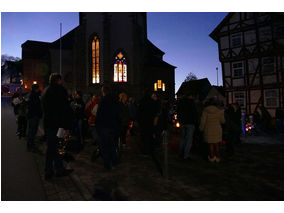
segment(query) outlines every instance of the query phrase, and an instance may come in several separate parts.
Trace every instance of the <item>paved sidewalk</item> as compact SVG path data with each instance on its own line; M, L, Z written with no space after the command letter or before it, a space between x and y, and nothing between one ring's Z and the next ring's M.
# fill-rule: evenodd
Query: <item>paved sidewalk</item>
M233 157L227 156L222 145L222 161L218 164L216 163L212 164L207 161L200 151L202 147L198 149L192 150L192 161L184 161L179 159L176 154L178 139L177 135L173 135L169 140L169 178L167 179L160 175L159 166L163 168L163 150L161 149L155 154L158 164L151 157L140 154L140 142L138 137L127 137L127 149L122 150L121 163L109 173L104 172L102 159L98 158L93 163L91 160L91 155L95 148L91 141L87 139L85 148L78 154L72 153L76 160L68 163L69 167L76 170L69 177L59 178L54 178L51 182L44 181L44 185L47 192L48 200L125 200L148 201L163 200L167 201L214 200L284 200L284 175L281 169L283 165L283 155L284 147L280 144L269 145L265 144L260 145L243 143L243 144L236 146L236 152ZM34 154L38 163L41 167L40 171L43 171L43 156Z

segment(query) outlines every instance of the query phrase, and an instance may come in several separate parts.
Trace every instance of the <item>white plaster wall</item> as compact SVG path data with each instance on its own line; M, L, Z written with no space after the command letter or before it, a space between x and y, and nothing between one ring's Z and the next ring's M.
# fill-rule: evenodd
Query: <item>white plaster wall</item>
M248 45L256 43L256 34L255 30L249 30L251 31L246 31L244 34L245 45Z
M233 79L233 85L234 87L239 86L244 86L244 79Z
M229 22L232 23L240 21L240 14L238 13L234 13L232 17L231 17Z
M221 49L224 49L229 48L229 37L227 36L223 36L225 37L221 37L220 40L220 45Z
M258 65L258 59L256 58L251 58L253 59L248 59L248 72L250 73L254 73Z
M257 103L258 102L261 95L261 91L259 90L252 90L251 89L250 94L251 103Z
M223 66L224 68L224 72L225 76L231 76L230 65L231 64L227 62L223 64L225 65Z
M234 48L231 50L235 53L232 54L238 55L239 55L239 54L241 50L240 46L239 48Z
M263 82L264 84L268 84L275 83L277 80L275 73L274 75L264 76L263 77Z
M228 83L228 87L232 86L231 85L231 78L225 78L226 82ZM226 85L224 81L224 86L227 87L227 83Z

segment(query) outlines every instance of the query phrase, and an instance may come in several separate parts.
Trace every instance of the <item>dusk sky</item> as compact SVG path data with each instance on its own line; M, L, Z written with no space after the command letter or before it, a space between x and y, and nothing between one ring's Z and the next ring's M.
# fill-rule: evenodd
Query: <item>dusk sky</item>
M164 58L165 61L177 67L175 76L176 78L176 91L184 80L187 74L191 72L195 73L198 78L202 78L207 77L212 84L217 84L216 67L219 67L219 84L222 84L221 73L221 65L218 59L218 50L217 43L208 36L228 13L199 13L195 12L183 13L172 12L168 13L160 12L158 13L147 13L148 39L165 53ZM63 35L79 25L78 13L71 13L67 12L59 13L23 13L1 13L1 54L5 54L17 57L21 57L21 44L28 40L33 40L51 42L59 38L59 27L60 21L63 25Z

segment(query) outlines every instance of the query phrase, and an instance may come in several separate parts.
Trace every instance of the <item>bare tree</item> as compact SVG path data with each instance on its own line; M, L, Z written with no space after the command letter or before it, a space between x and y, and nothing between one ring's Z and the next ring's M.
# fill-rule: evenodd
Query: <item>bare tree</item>
M198 80L197 76L193 73L191 71L186 77L184 81L185 82L191 81L194 80Z

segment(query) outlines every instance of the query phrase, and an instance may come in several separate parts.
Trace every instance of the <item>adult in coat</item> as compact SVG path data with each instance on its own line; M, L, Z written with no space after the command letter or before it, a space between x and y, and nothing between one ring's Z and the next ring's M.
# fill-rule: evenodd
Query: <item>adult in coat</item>
M59 141L58 143L57 133L60 127L66 130L67 135L72 127L72 110L68 101L68 94L66 90L62 85L62 79L60 74L56 73L51 73L49 81L49 86L44 90L42 98L43 114L44 127L47 138L46 164L45 169L45 179L50 179L54 174L53 166L54 167L56 176L59 177L65 176L71 173L74 170L65 169L63 162L59 155L58 150Z
M217 108L217 104L216 100L213 98L209 100L209 104L208 105L204 110L202 114L200 125L199 129L203 132L204 140L204 141L208 143L209 147L209 154L208 158L210 162L220 162L220 158L219 145L222 140L222 127L221 125L225 123L224 114L222 111Z

